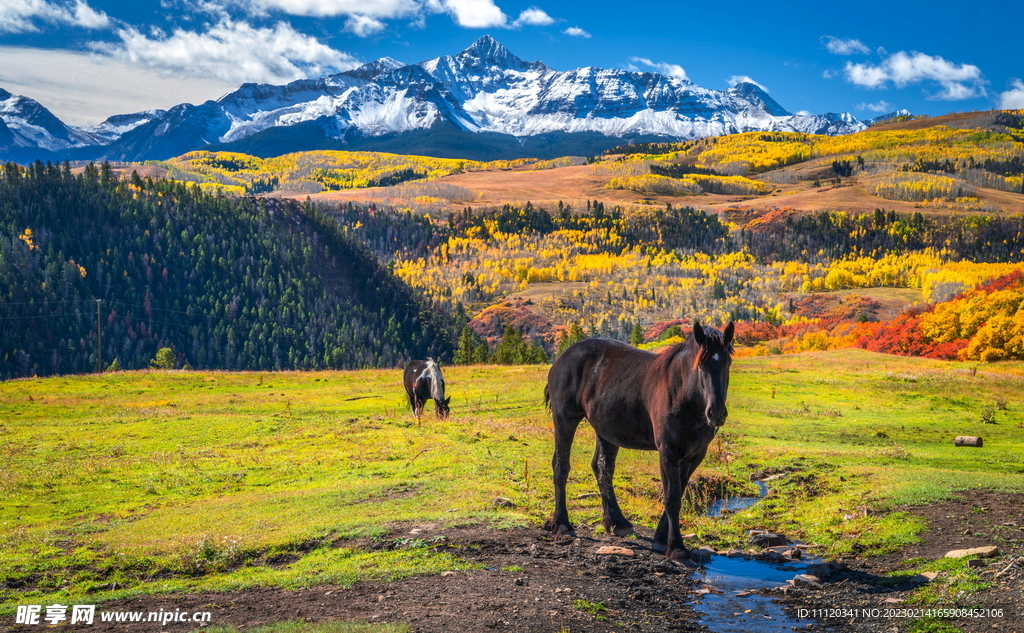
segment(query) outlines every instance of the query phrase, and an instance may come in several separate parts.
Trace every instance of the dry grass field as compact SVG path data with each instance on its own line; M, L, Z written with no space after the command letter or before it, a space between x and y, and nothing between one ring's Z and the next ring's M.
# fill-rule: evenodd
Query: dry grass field
M465 206L492 206L530 202L538 206L553 207L560 201L577 207L589 200L600 200L607 205L646 204L690 206L720 213L727 211L733 216L755 219L775 210L785 210L787 214L815 212L825 210L857 214L873 212L877 208L891 209L901 213L920 212L927 215L947 215L952 213L985 211L1008 214L1024 213L1024 195L979 187L976 191L979 208L957 208L955 202L940 208L919 203L883 199L869 193L866 188L873 177L844 179L840 185L828 184L814 188L814 173L827 171L819 167L800 164L751 178L765 182L772 176L795 180L792 184L771 184L771 193L760 196L705 194L684 196L646 195L627 190L605 188L608 174L595 173L591 166L573 166L534 171L528 167L506 170L493 170L456 174L437 179L435 183L458 186L473 194L447 203L450 209L459 209ZM387 188L368 188L326 192L310 196L313 201L330 202L352 201L402 204L402 200L389 198L393 191ZM282 194L304 200L308 194Z

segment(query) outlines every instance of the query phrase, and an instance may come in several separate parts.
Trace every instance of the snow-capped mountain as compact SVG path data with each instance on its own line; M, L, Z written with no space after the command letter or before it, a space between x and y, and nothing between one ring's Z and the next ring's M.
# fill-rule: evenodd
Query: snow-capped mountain
M14 95L0 88L0 120L5 124L0 130L0 148L37 148L53 151L98 144L96 139L86 131L68 126L35 100L22 96Z
M216 101L112 117L100 125L84 128L68 127L33 100L0 91L0 153L12 146L57 152L74 150L77 156L123 160L162 159L214 144L220 148L243 147L250 152L266 154L320 147L366 147L412 134L417 138L458 138L461 145L507 138L516 141L503 147L527 144L532 139L575 134L610 146L630 138L693 139L707 136L761 130L840 134L862 131L868 125L849 114L801 115L790 113L754 83L742 83L724 91L708 90L685 80L652 73L588 67L563 72L520 59L490 36L484 36L460 53L409 65L386 57L349 71L317 79L300 80L286 85L246 84Z

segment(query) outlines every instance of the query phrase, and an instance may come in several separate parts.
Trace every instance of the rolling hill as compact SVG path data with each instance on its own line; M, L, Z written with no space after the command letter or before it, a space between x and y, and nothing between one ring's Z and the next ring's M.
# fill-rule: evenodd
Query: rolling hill
M172 349L175 364L198 368L252 370L393 366L413 357L441 356L451 352L450 332L444 316L377 262L361 243L347 236L331 218L291 201L215 196L185 183L136 177L121 179L107 169L88 168L77 176L63 167L38 164L26 169L8 163L0 177L0 378L95 371L97 346L102 343L102 364L128 369L146 368L161 347Z

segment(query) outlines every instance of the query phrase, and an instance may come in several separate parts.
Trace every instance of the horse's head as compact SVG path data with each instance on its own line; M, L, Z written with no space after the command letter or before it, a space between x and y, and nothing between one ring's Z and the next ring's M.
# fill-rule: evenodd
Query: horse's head
M436 412L437 416L443 418L447 418L450 412L449 403L452 397L448 397L442 400L436 400Z
M711 327L703 327L695 320L693 326L693 336L698 348L694 363L698 386L705 403L705 415L708 424L716 428L724 426L727 416L726 399L728 388L734 330L734 322L729 322L723 332Z

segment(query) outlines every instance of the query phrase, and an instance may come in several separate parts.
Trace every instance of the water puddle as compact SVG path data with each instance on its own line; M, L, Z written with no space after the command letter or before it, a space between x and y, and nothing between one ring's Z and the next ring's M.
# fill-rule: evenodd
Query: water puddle
M759 490L759 496L755 497L747 496L727 497L723 499L718 499L711 503L708 508L707 515L713 518L722 518L750 507L768 495L768 487L766 483L759 480L754 480Z
M699 620L715 633L791 633L794 628L801 628L814 621L788 616L780 605L772 602L772 597L747 592L783 586L796 575L804 572L808 564L821 561L810 557L794 562L772 562L763 560L715 555L693 574L693 578L703 583L709 591L694 606L695 610L705 615ZM752 506L768 494L768 487L763 481L756 481L760 491L759 497L733 497L717 500L707 509L710 517L724 517Z

